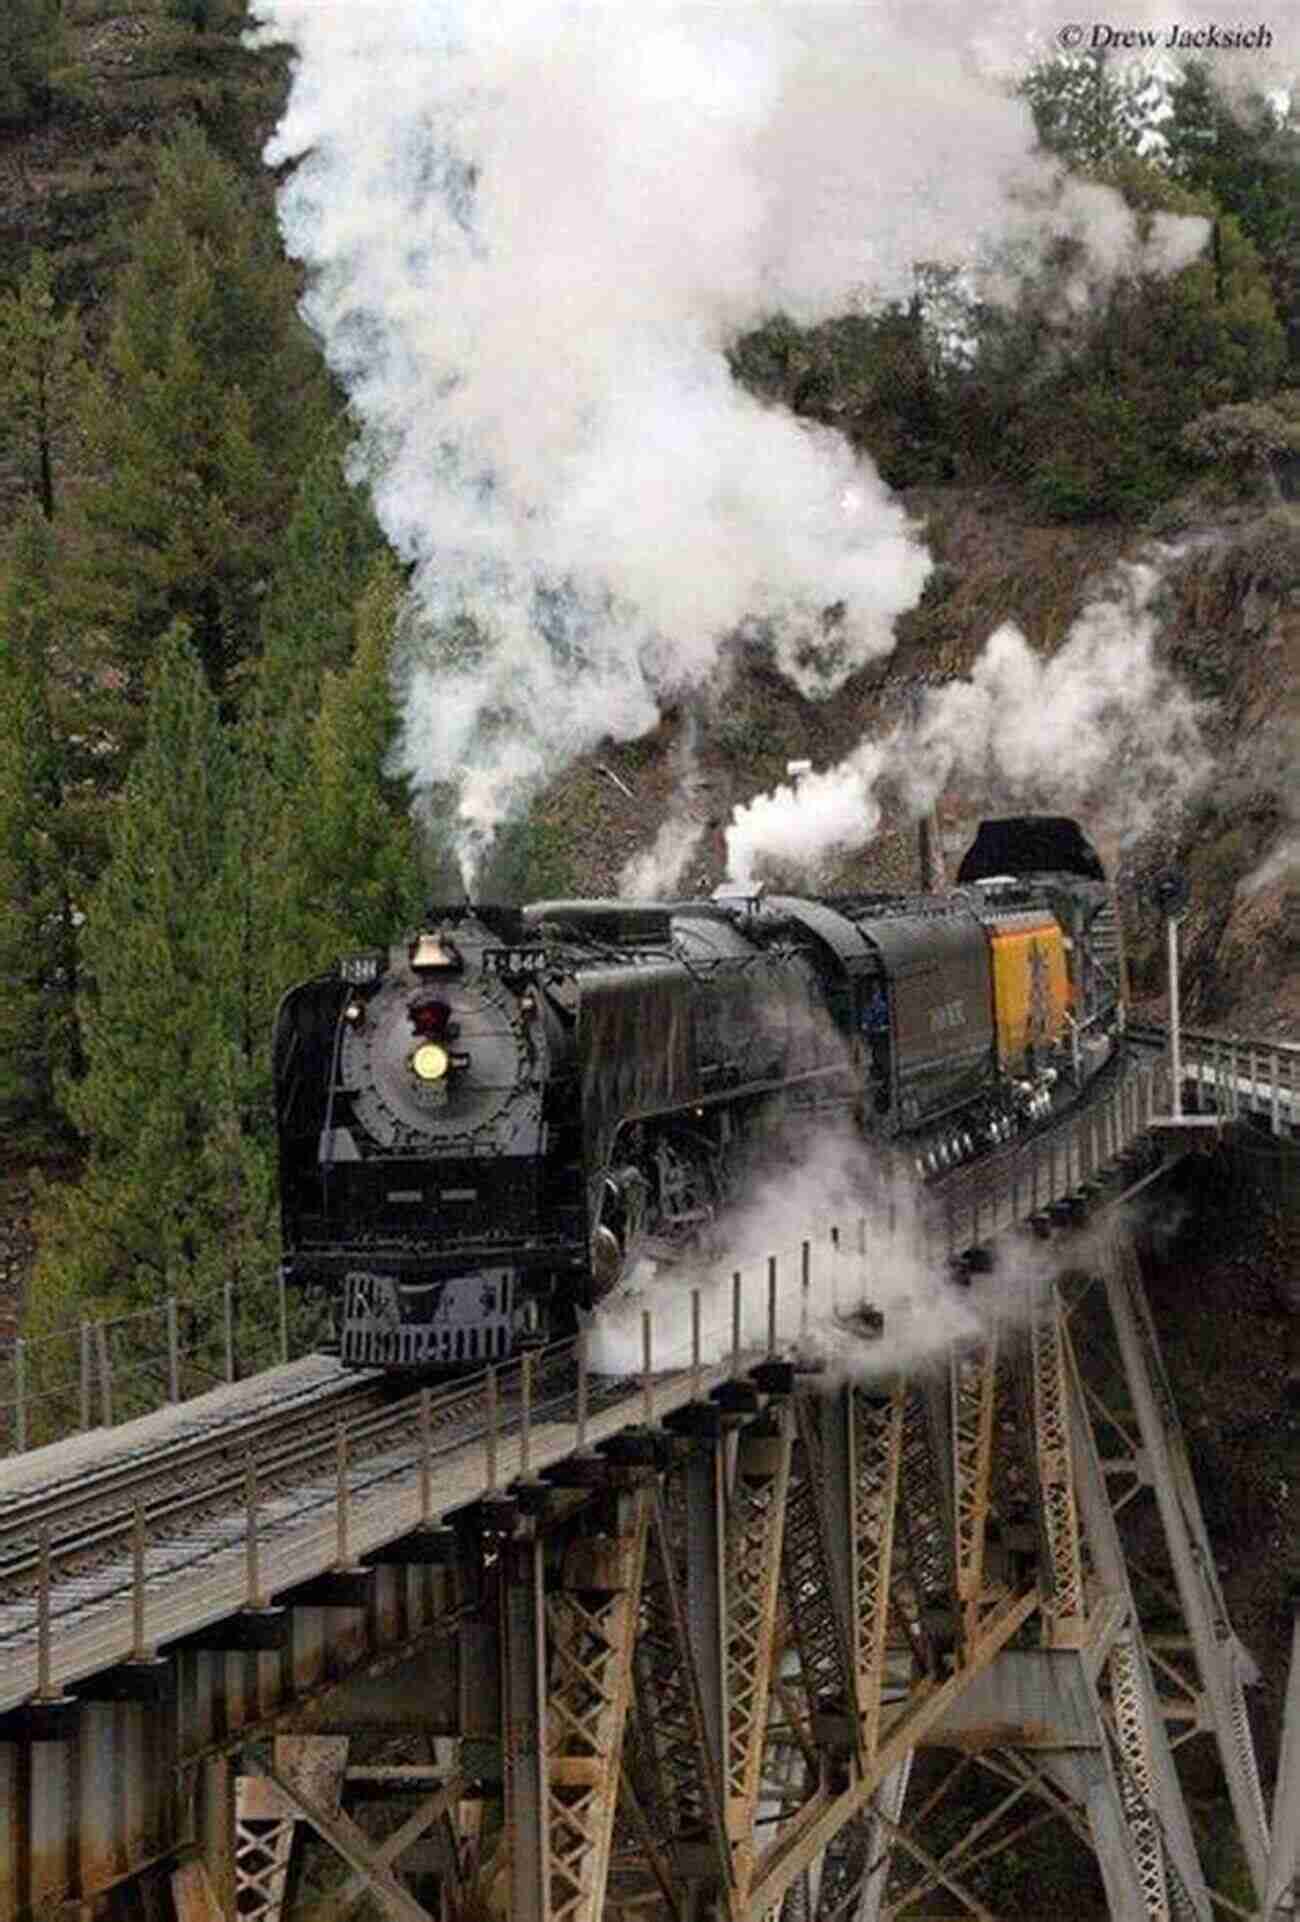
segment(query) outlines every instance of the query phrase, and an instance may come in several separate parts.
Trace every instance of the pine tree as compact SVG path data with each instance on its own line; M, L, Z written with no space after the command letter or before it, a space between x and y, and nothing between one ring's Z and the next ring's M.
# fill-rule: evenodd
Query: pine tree
M0 294L0 453L16 462L25 487L35 494L47 519L53 520L56 506L55 473L58 458L69 437L87 374L81 355L81 324L75 312L56 313L50 258L38 250L15 294Z
M1104 52L1062 55L1033 67L1019 88L1030 106L1040 142L1073 169L1091 173L1104 171L1124 156L1137 153L1157 127L1164 91L1153 77L1136 68L1117 67Z
M0 597L0 672L5 690L5 724L0 730L0 970L6 985L0 1000L0 1120L46 1136L59 1127L54 1085L59 1073L76 1073L80 1064L76 1016L79 842L75 814L67 802L68 754L56 731L51 675L55 632L51 601L53 544L46 523L30 508L20 519Z
M0 124L22 125L47 121L60 88L69 78L62 0L6 0L0 15Z
M211 685L228 713L239 701L245 661L256 649L259 613L278 534L288 519L301 469L327 417L327 384L318 357L296 313L293 275L278 249L269 214L251 204L233 171L191 126L161 151L157 190L115 288L104 372L89 395L83 417L100 476L84 495L87 563L76 584L76 610L86 630L106 634L108 657L124 681L129 702L141 702L157 642L175 619L184 619ZM129 712L119 724L131 734Z
M344 463L350 423L340 415L322 438L299 482L294 510L277 548L261 621L261 648L253 699L264 731L276 734L296 780L324 673L346 671L355 650L357 604L384 544L366 496L346 479Z
M348 668L326 672L299 788L287 817L293 848L283 933L296 950L303 971L328 961L341 945L387 941L419 914L425 890L418 835L412 820L407 782L390 774L389 767L400 724L392 687L392 656L402 594L401 572L386 553L377 561L357 609L356 651Z
M1241 229L1258 251L1269 277L1276 307L1288 331L1292 364L1300 357L1300 128L1290 107L1284 111L1277 97L1235 100L1230 104L1217 92L1207 65L1192 61L1169 92L1172 113L1162 130L1167 145L1169 166L1178 179L1211 196L1217 205L1240 222Z
M82 948L90 987L83 1003L87 1073L67 1094L69 1111L91 1150L83 1184L62 1193L46 1230L45 1278L72 1296L135 1304L172 1292L187 1294L228 1274L233 1251L265 1268L271 1261L269 1145L244 1128L250 1075L241 1044L234 922L229 903L226 825L235 810L232 753L204 675L183 628L176 626L161 647L146 739L114 808L110 858L89 905Z

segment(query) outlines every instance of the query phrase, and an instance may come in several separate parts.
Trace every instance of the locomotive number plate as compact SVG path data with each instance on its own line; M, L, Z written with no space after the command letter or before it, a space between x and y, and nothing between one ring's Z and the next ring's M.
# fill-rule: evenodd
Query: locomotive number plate
M544 971L549 964L548 951L542 947L485 948L482 954L482 968L485 973L501 975L521 975L538 974Z

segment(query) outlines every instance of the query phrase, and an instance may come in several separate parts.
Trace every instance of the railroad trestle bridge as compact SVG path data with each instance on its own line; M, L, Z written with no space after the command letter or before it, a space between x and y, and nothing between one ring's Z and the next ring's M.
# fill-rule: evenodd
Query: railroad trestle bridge
M1300 1914L1300 1646L1295 1650L1279 1778L1266 1799L1245 1707L1252 1662L1233 1634L1121 1206L1183 1147L1154 1061L1117 1076L1099 1106L945 1187L913 1262L966 1276L952 1333L938 1346L876 1337L818 1355L815 1331L872 1296L872 1277L897 1258L888 1223L824 1225L797 1251L681 1297L674 1321L642 1320L640 1374L598 1382L579 1348L396 1402L316 1357L280 1371L277 1399L304 1415L298 1440L269 1424L250 1442L254 1382L154 1418L8 1459L0 1476L0 1922L59 1910L136 1912L156 1896L190 1922L224 1916L340 1922L365 1897L403 1921L501 1915L525 1922L782 1917L794 1922L998 1913L1001 1863L1027 1860L1049 1830L1086 1858L1116 1918ZM1218 1752L1238 1861L1229 1887L1173 1757L1191 1742ZM1221 1110L1294 1125L1294 1064L1282 1084L1233 1066L1217 1076ZM316 1888L295 1872L295 1837L314 1835Z

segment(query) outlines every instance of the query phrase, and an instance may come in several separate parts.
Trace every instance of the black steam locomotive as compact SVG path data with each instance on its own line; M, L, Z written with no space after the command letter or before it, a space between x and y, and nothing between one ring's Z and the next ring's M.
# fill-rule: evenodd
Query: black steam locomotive
M293 988L282 1001L273 1041L285 1263L292 1282L324 1287L337 1304L344 1360L403 1369L480 1364L560 1333L604 1294L641 1250L662 1254L698 1237L773 1132L808 1115L850 1114L930 1176L1008 1139L1070 1100L1109 1055L1122 1018L1115 917L1100 861L1074 822L1052 816L983 823L950 895L813 898L757 895L668 904L573 901L439 908L401 945L346 955L334 972Z

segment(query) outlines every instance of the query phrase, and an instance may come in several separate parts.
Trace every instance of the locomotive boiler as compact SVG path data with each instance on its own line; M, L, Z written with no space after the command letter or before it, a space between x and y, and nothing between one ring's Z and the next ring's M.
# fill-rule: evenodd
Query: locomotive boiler
M284 1261L289 1281L326 1290L334 1303L346 1362L411 1370L483 1364L569 1330L641 1252L664 1255L691 1243L718 1214L765 1143L793 1119L848 1116L928 1177L1010 1139L1072 1099L1109 1055L1122 1020L1116 925L1103 869L1077 825L1056 817L983 823L951 894L824 897L748 894L666 904L587 900L438 908L402 943L345 956L334 971L293 988L282 1001L273 1038Z

